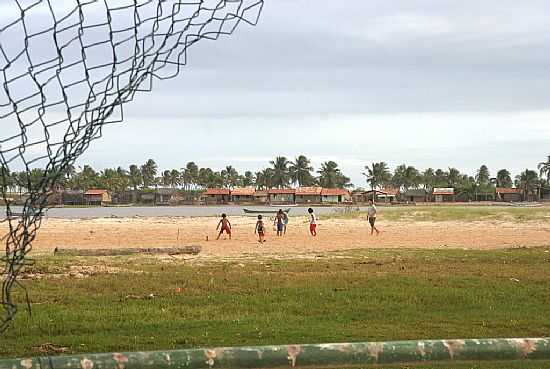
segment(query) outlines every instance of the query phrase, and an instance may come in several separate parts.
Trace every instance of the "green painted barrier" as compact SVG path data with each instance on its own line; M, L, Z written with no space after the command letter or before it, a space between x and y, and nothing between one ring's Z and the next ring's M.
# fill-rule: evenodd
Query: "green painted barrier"
M437 362L446 361L495 361L533 359L550 359L550 338L479 339L408 341L299 345L243 347L146 352L95 354L0 360L0 369L121 369L228 368L254 368L346 366L399 363Z

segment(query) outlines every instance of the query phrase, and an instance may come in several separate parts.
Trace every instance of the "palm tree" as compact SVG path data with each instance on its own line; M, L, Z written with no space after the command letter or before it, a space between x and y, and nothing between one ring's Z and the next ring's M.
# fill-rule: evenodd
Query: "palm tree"
M180 183L181 173L176 169L172 169L169 174L169 183L170 187L174 188L181 184Z
M489 184L490 182L490 174L487 166L486 165L482 165L479 169L476 174L475 180L479 186L485 186Z
M143 186L146 188L152 185L156 184L157 165L153 159L148 159L144 165L142 165L141 170L142 177L143 181Z
M365 166L366 172L362 174L367 178L367 182L371 187L373 191L377 188L384 185L388 184L391 180L391 174L389 170L388 165L384 162L380 162L376 163L372 163L371 166Z
M528 200L530 194L533 194L538 187L539 183L539 180L537 172L533 170L526 169L526 170L516 177L516 187L522 190L524 200Z
M140 170L137 165L133 164L129 166L129 180L134 192L137 191L138 187L142 185L143 183L143 179L142 174Z
M550 155L549 155L546 162L542 162L538 164L538 168L540 172L540 176L543 177L545 174L546 176L546 181L549 182L550 182Z
M422 174L421 181L424 187L424 189L430 192L433 191L434 185L435 187L436 179L435 172L433 168L427 168Z
M241 179L241 183L243 187L249 187L254 185L255 181L254 174L250 171L246 171L244 175Z
M170 186L171 176L171 171L169 170L164 170L162 176L162 184L165 186Z
M321 168L318 172L320 175L319 179L319 183L322 187L329 188L341 188L349 186L349 178L343 175L338 167L337 163L333 161L329 161L321 164Z
M449 168L449 170L447 178L447 182L449 187L453 187L453 188L457 186L460 180L460 172L458 169L454 168Z
M311 173L313 170L310 160L304 155L301 155L296 158L294 162L290 163L289 171L292 182L298 184L298 186L311 186L315 183L315 179Z
M224 187L233 188L237 185L239 177L239 174L236 169L231 166L227 166L224 170L222 170L221 174L224 180Z
M497 172L496 183L497 181L497 187L504 188L510 188L513 186L513 182L511 177L511 173L506 169L502 169Z
M275 157L275 160L269 162L273 166L272 171L271 182L272 186L279 188L283 188L288 187L289 183L291 179L288 167L290 163L285 156Z

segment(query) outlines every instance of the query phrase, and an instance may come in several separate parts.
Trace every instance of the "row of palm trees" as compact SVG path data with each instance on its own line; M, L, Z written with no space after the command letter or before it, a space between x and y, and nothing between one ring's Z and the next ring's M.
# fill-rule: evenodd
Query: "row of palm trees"
M193 190L216 187L228 188L253 186L259 189L282 188L293 186L321 186L327 188L342 188L353 187L348 177L344 175L335 161L325 161L316 172L309 159L302 154L291 161L282 155L269 162L270 166L258 172L246 171L241 175L233 166L228 166L218 172L208 168L199 167L195 162L189 162L182 168L159 171L157 163L151 158L141 165L130 165L127 169L122 167L105 169L99 172L86 164L78 170L74 167L68 167L60 180L59 185L66 189L83 190L90 188L103 188L116 192L122 192L128 189L147 189L160 186ZM527 169L513 179L510 171L501 168L493 178L486 164L482 165L473 176L462 173L457 168L437 169L429 168L421 171L413 166L403 164L396 167L392 172L386 162L378 162L365 166L364 176L369 187L375 189L390 187L406 191L420 188L430 191L437 187L452 187L463 193L474 195L478 193L494 191L494 187L517 187L527 192L541 186L548 186L550 182L550 155L546 161L539 163L538 171ZM13 172L6 176L6 187L19 192L43 178L43 172L39 169L34 169L30 172Z

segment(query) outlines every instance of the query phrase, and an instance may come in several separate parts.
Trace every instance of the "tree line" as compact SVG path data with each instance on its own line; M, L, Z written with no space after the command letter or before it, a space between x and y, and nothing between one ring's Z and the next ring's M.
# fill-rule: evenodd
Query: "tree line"
M336 162L330 161L323 162L318 170L314 169L309 158L301 154L292 161L281 155L269 162L269 167L256 172L246 171L241 175L232 165L218 171L206 167L200 167L194 162L189 162L182 168L159 171L157 163L151 158L141 165L132 164L128 168L120 167L98 171L86 164L81 169L70 166L60 175L59 186L66 189L77 190L86 190L90 188L101 188L116 192L122 192L128 190L148 189L160 186L190 190L198 190L209 188L255 187L259 189L282 188L294 186L321 186L327 188L349 188L354 187L349 178L342 173ZM366 165L363 174L368 185L372 189L386 188L390 187L404 191L411 189L423 189L430 191L437 187L450 187L473 198L477 193L494 192L495 187L510 188L514 186L529 194L540 186L550 186L550 155L547 160L538 164L538 171L527 169L514 177L508 169L500 169L493 176L488 167L483 165L472 175L461 173L457 168L437 169L429 168L421 171L413 166L402 164L391 171L388 164L384 162L377 162ZM40 169L33 169L29 174L25 171L7 173L2 184L13 191L22 191L41 180L44 172Z

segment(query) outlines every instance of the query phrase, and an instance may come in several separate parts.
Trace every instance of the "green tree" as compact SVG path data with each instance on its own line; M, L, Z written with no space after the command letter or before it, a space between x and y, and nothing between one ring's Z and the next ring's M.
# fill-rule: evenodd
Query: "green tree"
M200 171L197 165L193 162L188 162L185 168L182 167L180 180L183 185L185 189L195 188L199 181L199 177Z
M524 199L524 200L528 200L530 194L534 194L538 188L539 184L539 180L537 172L533 170L526 169L526 170L516 177L516 187L521 189Z
M283 188L288 187L291 179L288 167L290 163L285 156L280 156L275 158L275 160L269 162L273 166L272 168L271 185L278 188Z
M290 163L289 172L291 181L299 186L311 186L315 184L315 179L313 175L312 176L313 168L311 165L311 161L304 155L301 155L295 158L294 162Z
M134 191L137 191L138 187L142 186L143 184L143 179L141 170L139 169L137 165L133 164L129 166L129 180L130 184Z
M388 184L391 180L391 174L389 170L388 165L384 162L379 162L377 163L373 163L369 166L365 166L366 172L362 173L366 178L368 183L371 187L372 191L380 187Z
M424 187L424 189L430 192L434 190L433 189L436 183L436 177L435 172L433 168L427 168L422 174L422 176L421 181Z
M141 172L143 183L144 188L147 188L151 186L156 184L156 177L158 168L156 162L152 159L148 159L145 164L141 166Z
M239 174L237 170L233 167L232 166L228 166L223 170L221 171L221 175L223 178L224 187L230 188L234 188L238 184L239 178Z
M246 171L243 177L242 176L242 181L241 183L243 187L247 187L254 186L255 182L254 174L250 171Z
M546 175L546 180L549 184L550 182L550 155L549 155L546 162L542 162L538 164L538 168L540 173L540 176L543 177Z
M169 170L164 170L162 174L162 184L165 186L170 186L171 178L171 171Z
M480 187L483 187L489 185L490 181L490 174L487 166L486 165L482 165L477 172L476 175L475 179L477 183Z
M506 169L502 169L497 172L496 180L497 184L497 187L504 188L510 188L513 186L513 182L511 177L511 173Z
M322 163L321 168L318 172L320 174L319 179L319 183L322 187L329 188L343 188L349 186L350 179L342 174L336 162L332 161Z
M449 187L457 187L460 181L461 175L459 170L455 168L449 168L447 179L447 183Z

